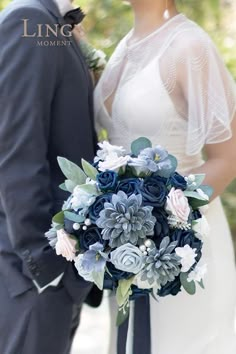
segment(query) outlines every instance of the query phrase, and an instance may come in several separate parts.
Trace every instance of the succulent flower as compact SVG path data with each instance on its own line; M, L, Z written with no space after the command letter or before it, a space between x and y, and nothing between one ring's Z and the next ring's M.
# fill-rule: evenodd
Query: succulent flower
M180 271L181 258L174 252L173 252L176 247L177 242L170 242L170 237L165 237L162 241L159 249L156 248L154 243L148 250L148 254L146 258L146 264L144 269L142 273L141 280L144 281L148 281L149 284L153 286L158 286L167 284L167 282L174 281L175 277L179 275Z
M109 240L109 245L113 248L118 247L128 242L134 245L136 245L140 239L144 239L148 235L153 235L153 232L156 219L152 214L153 207L147 206L142 206L142 196L133 194L129 197L122 191L117 192L119 193L113 195L110 204L109 202L104 204L104 210L100 211L100 216L96 222L97 226L102 229L102 236L104 240Z

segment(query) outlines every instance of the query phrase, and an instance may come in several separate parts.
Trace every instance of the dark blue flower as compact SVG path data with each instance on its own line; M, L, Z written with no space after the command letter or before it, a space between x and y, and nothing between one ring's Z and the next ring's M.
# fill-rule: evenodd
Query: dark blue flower
M114 265L110 262L107 262L107 268L109 272L110 273L106 272L105 274L104 283L104 289L108 289L113 290L117 288L118 286L118 281L122 279L127 279L134 275L133 274L128 272L126 272L116 269Z
M133 194L138 194L140 193L140 189L142 185L142 180L138 178L127 178L120 181L117 187L117 192L120 191L121 191L125 192L127 196L131 196Z
M94 224L99 217L100 212L104 209L104 203L109 202L110 202L112 198L112 194L110 193L106 194L104 194L100 196L97 197L94 203L90 206L89 211L89 217Z
M176 229L171 236L171 241L178 241L178 243L176 247L184 247L185 245L189 245L190 247L194 249L195 248L197 253L196 262L200 262L199 261L202 255L202 248L203 244L201 240L196 237L194 231L192 230L184 230Z
M181 290L181 285L180 278L178 277L174 280L175 281L169 282L158 291L158 295L161 297L166 297L164 296L171 295L176 296Z
M86 230L81 230L80 232L79 241L80 249L84 251L89 250L89 247L97 242L104 244L104 240L103 240L99 229L95 226L91 226Z
M98 186L102 192L114 191L116 188L118 180L118 175L116 172L112 171L106 171L99 173L96 178L98 185Z
M145 179L143 184L141 188L141 193L143 197L143 204L145 205L149 205L155 207L163 207L166 201L166 197L168 193L168 191L166 185L166 179L158 176L154 176L156 177L149 177Z
M161 242L164 237L169 235L170 227L169 229L168 218L168 214L161 208L154 208L152 212L153 216L156 218L156 222L154 228L154 234L153 238L152 238L155 243L157 248L159 248Z
M175 172L169 179L169 181L172 187L175 187L177 189L186 190L187 184L187 183L184 178L184 177L179 174L180 173Z

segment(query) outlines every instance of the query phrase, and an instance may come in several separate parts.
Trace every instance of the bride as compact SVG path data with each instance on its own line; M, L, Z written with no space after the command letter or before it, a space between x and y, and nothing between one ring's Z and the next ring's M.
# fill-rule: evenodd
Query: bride
M176 296L161 297L158 302L150 298L151 328L151 354L236 354L236 339L234 331L234 321L236 298L236 278L233 248L229 228L218 196L236 175L236 121L235 116L236 104L235 85L207 34L193 22L177 12L174 0L130 0L135 16L135 28L125 36L116 49L96 89L95 96L95 110L98 129L105 128L108 132L110 143L117 145L122 145L128 149L132 141L141 136L148 137L154 145L161 144L179 159L179 171L185 174L194 173L206 173L205 183L214 187L214 198L206 214L211 229L210 234L205 240L202 262L208 264L208 272L205 281L205 290L198 288L197 294L192 297L183 291ZM115 326L115 315L116 311L115 300L111 300L111 310L112 324L109 354L117 354L116 345L117 330ZM139 354L137 349L133 350L132 335L135 320L130 318L126 350L118 351L124 354ZM149 354L148 349L140 354ZM203 159L203 148L207 159Z

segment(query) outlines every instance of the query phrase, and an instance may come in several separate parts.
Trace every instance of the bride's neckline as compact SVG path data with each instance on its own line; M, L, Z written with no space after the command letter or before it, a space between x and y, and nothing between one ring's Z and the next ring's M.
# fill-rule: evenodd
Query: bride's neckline
M180 18L186 18L184 14L180 13L179 13L175 15L158 27L139 40L136 41L132 43L128 43L131 38L134 32L134 28L127 34L126 39L126 46L128 49L132 49L138 46L153 36L160 32L176 20Z

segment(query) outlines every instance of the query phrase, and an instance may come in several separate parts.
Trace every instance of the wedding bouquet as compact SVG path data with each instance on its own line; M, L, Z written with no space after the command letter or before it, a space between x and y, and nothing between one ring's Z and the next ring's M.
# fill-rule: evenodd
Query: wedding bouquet
M150 293L156 298L160 296L175 295L184 288L190 295L195 293L197 284L204 288L203 278L207 270L205 264L198 264L201 258L204 237L207 232L207 222L201 210L209 201L212 191L211 187L202 184L204 178L203 174L183 176L177 172L177 159L160 146L153 147L147 138L139 138L132 143L130 155L122 147L110 145L107 141L101 143L93 164L82 160L82 169L65 158L59 157L58 161L62 171L66 177L65 183L59 187L71 194L65 202L61 212L54 216L51 230L46 234L51 246L55 248L57 254L63 256L69 261L73 261L80 275L86 280L94 283L101 289L107 288L115 290L119 307L118 324L122 323L128 314L130 300L145 293Z

